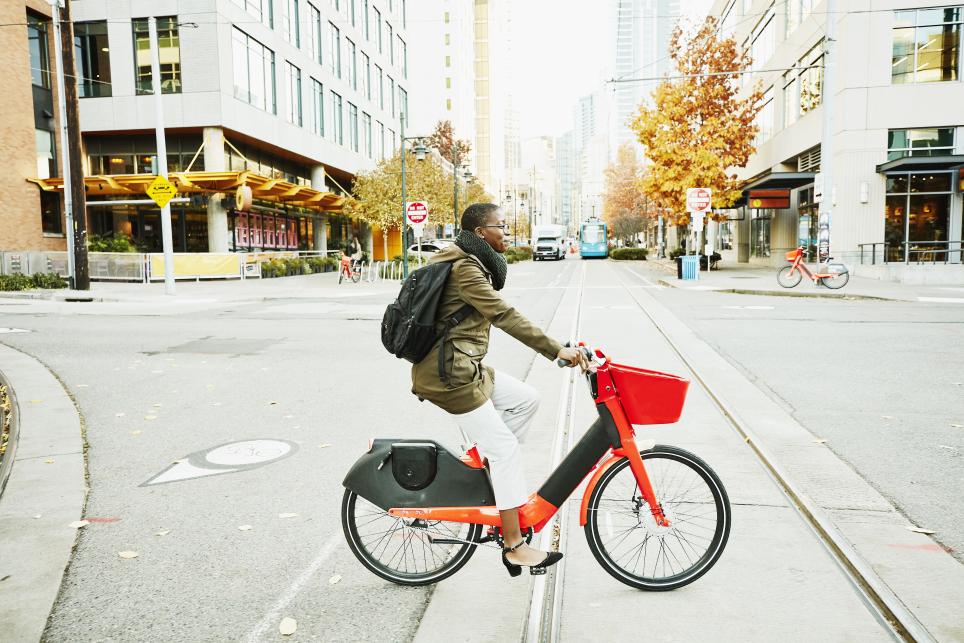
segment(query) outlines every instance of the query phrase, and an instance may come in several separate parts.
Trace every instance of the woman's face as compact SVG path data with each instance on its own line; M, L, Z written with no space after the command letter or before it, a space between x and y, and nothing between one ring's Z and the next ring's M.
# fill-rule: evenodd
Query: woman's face
M505 233L504 215L501 208L495 210L490 213L485 226L476 228L475 232L481 236L496 252L503 253L507 250L508 244Z

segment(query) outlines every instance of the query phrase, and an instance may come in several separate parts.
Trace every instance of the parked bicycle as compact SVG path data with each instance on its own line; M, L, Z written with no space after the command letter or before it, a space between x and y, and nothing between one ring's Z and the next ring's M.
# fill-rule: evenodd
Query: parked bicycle
M840 289L849 282L849 271L843 263L832 263L833 257L829 258L827 263L823 264L818 271L811 271L804 262L804 249L801 245L794 251L787 252L785 256L791 265L782 267L777 273L777 281L783 288L793 288L801 282L804 275L808 276L816 285L823 285L832 289Z
M633 425L675 423L681 414L689 381L681 377L613 363L602 351L583 348L591 361L586 377L599 417L518 514L527 541L544 527L583 480L589 477L579 514L590 549L601 566L621 583L643 590L671 590L689 584L707 572L719 558L727 542L731 524L731 508L722 482L706 463L687 450L652 443L639 450ZM344 479L342 525L349 547L363 565L378 576L401 585L424 585L438 582L457 572L481 545L502 548L501 523L485 462L473 445L460 457L432 440L374 439Z
M339 274L339 284L341 284L344 279L348 279L354 283L358 283L362 276L362 260L352 260L346 255L344 255L341 260L341 264Z

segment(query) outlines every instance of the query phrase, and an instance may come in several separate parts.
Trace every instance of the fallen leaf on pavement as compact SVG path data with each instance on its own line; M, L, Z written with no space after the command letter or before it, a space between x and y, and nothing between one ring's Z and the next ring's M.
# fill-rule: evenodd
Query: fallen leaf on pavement
M139 553L135 551L122 551L118 553L119 557L126 559L132 559L138 557Z
M42 514L38 514L33 516L34 519L38 519L42 518Z
M276 405L279 404L275 401L271 401L270 400L269 405Z
M342 577L339 575L333 575L329 580L329 584L332 585L339 583Z
M76 529L82 528L90 524L88 520L81 520L77 521L74 521L69 524L68 527Z
M816 439L812 441L819 444L822 444L827 442L827 439Z
M934 530L913 526L910 526L906 528L913 532L924 534L931 534L935 533Z
M154 402L153 407L160 407L163 405L160 403L155 403Z
M881 418L886 419L893 419L893 416L886 415L882 415Z
M155 533L156 536L165 536L170 533L170 530L163 530Z
M34 400L33 400L28 401L32 404L37 404L42 403L42 400L36 399Z
M137 436L135 435L139 435L143 432L140 430L135 430L131 431L131 434Z
M949 426L956 428L964 428L964 425L955 423L953 423Z
M238 526L238 530L244 531L251 530L253 526L249 525L240 525L242 526Z
M280 513L279 512L278 517L283 519L296 517L300 514L296 513Z
M322 443L318 445L318 448L327 448L332 446L332 444L328 443Z
M148 415L144 416L145 421L146 420L152 420L157 419L157 416L155 415Z
M51 464L55 462L55 460L53 459L46 459L44 462L48 464Z
M79 388L85 388L89 386L88 384L77 384L76 386Z
M281 620L279 627L279 632L285 636L289 636L295 633L297 629L297 622L294 618L286 617Z

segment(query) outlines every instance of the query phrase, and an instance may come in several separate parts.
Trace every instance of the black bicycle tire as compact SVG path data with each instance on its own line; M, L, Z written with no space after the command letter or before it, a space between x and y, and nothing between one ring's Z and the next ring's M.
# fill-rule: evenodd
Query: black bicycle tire
M692 567L664 581L650 582L630 574L615 564L600 544L596 509L605 488L619 472L629 465L629 461L624 459L610 467L598 482L589 500L587 521L584 529L589 547L597 561L615 579L629 586L646 591L670 591L694 582L711 569L719 559L727 543L732 521L732 513L725 488L716 473L701 459L688 451L673 446L657 445L651 449L640 453L644 460L660 457L668 457L690 466L708 484L719 512L723 508L723 521L719 522L707 553Z
M342 509L342 527L349 548L360 562L371 572L384 579L399 585L408 586L423 586L437 583L451 576L461 569L474 554L478 546L468 544L462 545L461 550L452 560L441 568L424 577L414 574L409 574L405 576L395 575L384 566L366 555L366 550L357 543L358 535L357 528L353 522L349 523L349 511L354 508L357 495L347 488L343 496ZM482 524L472 524L465 540L478 541L482 528Z
M785 288L793 288L797 286L802 280L802 271L798 269L796 273L796 280L793 284L788 285L782 281L782 276L785 270L789 273L793 266L784 266L778 271L777 276L777 281L779 285Z
M344 271L342 270L339 274L339 278L338 282L340 285L343 281L344 275Z
M352 272L351 279L352 283L358 283L361 279L361 274L360 270Z
M833 278L823 278L822 282L824 286L830 289L840 289L849 283L849 271L844 271L846 272L836 274ZM831 283L837 284L837 280L843 278L839 285L831 285Z

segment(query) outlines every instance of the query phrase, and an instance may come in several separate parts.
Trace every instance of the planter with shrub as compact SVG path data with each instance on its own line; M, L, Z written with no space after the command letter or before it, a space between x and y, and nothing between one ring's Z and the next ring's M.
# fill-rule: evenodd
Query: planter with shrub
M38 273L32 276L15 273L8 275L0 275L0 291L20 291L32 289L62 289L67 288L68 282L56 273Z
M646 248L615 248L610 253L610 257L614 260L646 260L648 252Z

